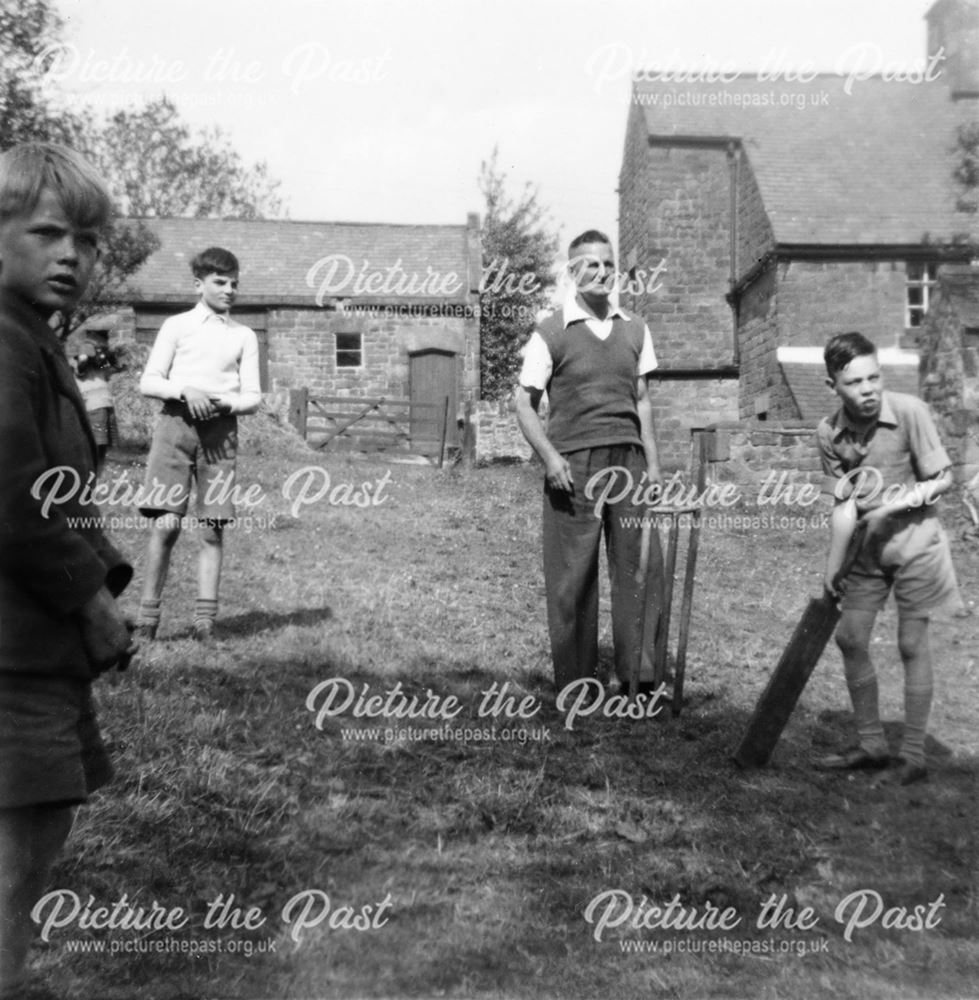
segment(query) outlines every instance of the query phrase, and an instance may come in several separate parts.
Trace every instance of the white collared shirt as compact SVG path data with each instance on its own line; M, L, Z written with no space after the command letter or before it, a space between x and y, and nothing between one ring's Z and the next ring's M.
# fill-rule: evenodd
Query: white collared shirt
M215 313L201 301L193 309L167 319L161 326L140 381L141 394L166 400L178 400L184 389L189 387L201 390L231 408L231 412L242 414L255 412L261 401L258 342L254 331L224 314Z
M535 329L525 347L519 385L545 391L552 373L553 364L549 349L539 332ZM577 300L576 289L572 288L562 306L562 318L564 330L571 324L582 320L590 332L600 340L604 341L611 335L614 318L630 319L629 315L617 305L612 306L603 321L585 310ZM646 375L658 366L648 325L644 325L643 342L637 367L637 378Z

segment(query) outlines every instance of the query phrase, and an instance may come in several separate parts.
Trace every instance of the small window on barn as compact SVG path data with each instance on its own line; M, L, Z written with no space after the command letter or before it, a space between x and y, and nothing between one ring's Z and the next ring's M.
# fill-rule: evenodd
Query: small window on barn
M923 325L924 318L928 310L933 289L937 282L937 263L915 263L909 262L906 267L906 295L905 328L917 328Z
M336 364L337 368L361 367L363 363L362 334L358 333L337 333L336 338Z

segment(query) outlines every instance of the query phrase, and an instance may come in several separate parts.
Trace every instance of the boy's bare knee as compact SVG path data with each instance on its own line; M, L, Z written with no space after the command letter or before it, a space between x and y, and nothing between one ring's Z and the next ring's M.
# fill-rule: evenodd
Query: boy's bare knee
M207 523L204 528L202 535L202 543L209 546L221 546L223 541L223 526L212 523Z
M837 630L835 637L836 644L845 658L865 653L869 651L869 645L865 640L862 635L856 634L853 631L844 629L842 626Z
M907 661L918 657L928 649L928 628L929 622L927 618L914 618L900 621L898 633L898 650L903 661Z
M872 634L875 614L868 612L852 612L845 612L837 629L835 636L836 643L845 658L869 654L870 641Z
M159 540L165 547L170 548L175 544L181 532L181 519L179 515L167 513L156 518L153 529Z

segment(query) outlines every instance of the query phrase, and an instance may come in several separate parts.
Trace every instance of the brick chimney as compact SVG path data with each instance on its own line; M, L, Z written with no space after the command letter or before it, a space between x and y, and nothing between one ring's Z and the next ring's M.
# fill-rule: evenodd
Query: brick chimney
M927 58L932 58L942 49L945 59L939 65L942 71L942 77L949 86L952 100L979 98L979 0L937 0L925 15L928 27L928 41Z

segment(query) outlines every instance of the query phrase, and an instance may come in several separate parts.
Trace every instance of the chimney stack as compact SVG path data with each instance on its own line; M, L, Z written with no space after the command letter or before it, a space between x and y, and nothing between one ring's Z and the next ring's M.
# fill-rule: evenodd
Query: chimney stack
M951 99L955 100L979 98L979 0L937 0L925 15L928 27L928 46L927 57L931 60L941 49L945 58L940 64L943 79L949 86Z

